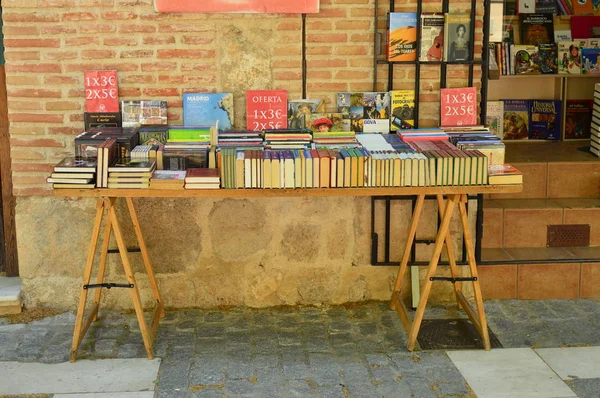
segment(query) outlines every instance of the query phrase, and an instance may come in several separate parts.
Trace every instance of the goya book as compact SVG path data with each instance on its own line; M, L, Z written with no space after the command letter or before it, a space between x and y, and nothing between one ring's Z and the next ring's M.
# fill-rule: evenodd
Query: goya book
M390 92L391 98L390 130L395 131L403 129L411 129L415 127L414 113L415 107L415 94L414 90L396 90Z
M567 100L566 103L565 128L565 140L572 139L586 139L590 137L591 116L593 107L593 100Z
M417 39L417 14L413 12L389 12L388 43L387 59L392 62L399 61L412 61L416 60Z
M472 56L470 46L471 19L470 14L466 13L445 13L444 40L444 61L468 61L472 59Z
M451 88L441 89L440 121L440 125L444 127L465 126L473 126L477 124L477 92L475 87L468 87L466 88Z
M184 93L182 97L183 105L183 122L184 126L216 126L219 131L227 131L233 129L234 115L234 101L232 93Z
M600 48L584 48L581 50L582 62L582 74L600 74Z
M246 129L251 130L278 129L283 129L287 128L287 92L284 90L251 90L246 92Z
M338 113L342 114L344 119L349 120L350 126L350 130L356 132L376 132L385 133L389 132L389 117L391 109L391 101L389 92L368 92L364 93L360 92L354 93L343 92L337 94L337 99Z
M514 75L525 74L540 74L539 64L536 62L538 55L538 47L533 45L514 45Z
M532 45L536 46L542 43L545 44L554 42L553 14L547 14L535 13L533 14L520 14L520 23L521 45Z
M88 70L84 72L84 77L86 104L86 112L92 113L96 112L119 112L119 106L117 82L117 70Z
M529 116L530 122L528 136L529 139L549 140L560 140L561 124L561 100L529 100L530 113Z
M534 61L539 67L540 72L543 74L558 74L558 55L557 48L556 44L538 44L538 54L534 57Z
M529 100L504 100L503 140L517 140L528 139L529 115Z
M288 100L288 127L294 129L308 128L309 121L312 114L324 112L324 101L321 99L302 99L298 100Z
M428 61L441 61L443 56L444 32L444 15L435 13L421 13L420 36L421 43L419 60L423 62Z
M501 101L487 101L486 118L486 125L498 138L503 139L503 131L504 109L504 103Z
M558 49L558 74L581 74L581 62L580 43L574 41L572 42L566 42L562 41L557 43Z

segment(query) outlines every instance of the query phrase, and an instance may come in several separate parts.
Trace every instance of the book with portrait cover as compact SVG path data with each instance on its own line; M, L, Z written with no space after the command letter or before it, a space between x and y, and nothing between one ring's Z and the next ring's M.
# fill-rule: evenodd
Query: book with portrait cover
M421 43L419 60L422 62L433 61L442 61L444 38L444 15L437 13L421 13L420 36Z
M183 122L184 126L218 126L218 131L227 131L232 130L234 118L234 105L232 93L184 93L182 97L183 105Z
M557 42L558 50L558 74L574 74L576 75L581 74L581 44L577 41L566 42L564 41Z
M504 131L503 136L503 140L519 140L528 139L529 117L529 100L504 100L504 116L503 127Z
M387 33L388 37L388 45L387 58L389 62L402 61L412 61L416 60L417 39L417 13L411 12L389 12L388 29Z
M390 92L391 100L390 130L395 131L405 129L411 129L415 127L414 113L415 107L415 94L414 90L395 90Z
M246 127L248 130L283 129L287 128L287 91L283 90L250 90L246 92Z
M530 100L529 103L530 110L529 119L529 134L528 138L531 140L560 140L561 124L561 100Z
M541 43L545 44L554 42L553 14L545 14L535 13L533 14L520 14L520 29L521 45L532 45L536 46Z
M445 13L444 40L444 60L452 62L459 61L468 61L472 59L471 48L470 49L471 16L467 13Z

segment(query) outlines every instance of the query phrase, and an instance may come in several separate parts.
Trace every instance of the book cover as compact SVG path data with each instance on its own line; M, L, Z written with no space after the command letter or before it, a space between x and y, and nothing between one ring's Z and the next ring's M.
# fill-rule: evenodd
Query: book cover
M557 48L556 44L538 44L538 52L536 56L534 56L534 62L538 65L539 69L542 74L558 74L558 55Z
M388 45L387 58L389 62L404 61L412 61L416 60L417 39L417 14L413 12L389 12Z
M287 92L284 90L251 90L246 92L246 128L250 130L279 129L283 129L287 128Z
M366 133L390 133L390 123L389 118L390 112L391 100L389 92L367 92L363 94L364 107L363 110L363 127L362 131Z
M533 14L522 14L519 16L520 20L521 45L532 45L536 46L541 43L547 44L548 43L553 43L554 37L553 18L553 14L546 14L537 13Z
M575 41L571 42L566 42L562 41L557 43L558 49L558 74L581 74L581 59L580 48L579 43Z
M94 113L115 112L119 112L119 107L117 81L117 70L88 70L84 72L84 79L86 102L86 112Z
M234 115L234 99L232 93L184 93L182 97L183 105L183 122L184 126L217 126L218 131L227 131L233 129Z
M561 1L559 0L535 0L535 13L555 14L558 12L557 7L557 1Z
M440 125L445 127L464 126L473 126L477 124L477 91L475 87L468 87L466 88L449 88L441 89L440 121Z
M310 100L312 99L302 99L298 100L288 100L288 127L294 129L310 128L309 123L312 114L317 113L321 113L325 111L324 100L320 99Z
M121 116L121 112L84 112L84 126L85 130L92 128L119 127L123 126L122 125Z
M533 45L514 45L514 75L527 74L540 74L539 61L537 63L538 55L538 47Z
M503 140L517 140L528 139L529 113L529 100L503 100L504 103Z
M472 59L472 56L470 46L471 19L470 14L464 13L448 13L445 15L444 38L444 60L452 62L459 61L468 61Z
M128 101L122 101L121 105L122 121L122 127L137 127L142 125L163 124L167 124L167 102L160 100L132 100Z
M572 139L586 139L590 137L591 116L593 107L593 100L567 100L566 103L565 128L565 140Z
M581 16L586 15L594 15L594 9L592 0L574 0L570 3L572 3L573 9L573 15Z
M517 13L520 14L535 13L536 1L537 0L516 0L517 6Z
M584 48L581 50L582 64L582 74L600 74L600 48Z
M561 124L561 100L529 100L529 107L530 111L529 118L529 127L528 138L530 139L547 140L560 140Z
M444 28L444 15L435 13L421 13L420 38L421 43L419 60L423 62L430 61L441 61L443 56Z
M486 125L490 130L494 134L501 139L503 138L503 131L504 109L504 103L501 101L487 101L486 120Z
M390 131L396 131L402 129L412 129L415 125L414 115L415 105L415 94L414 90L395 90L390 92L391 100Z

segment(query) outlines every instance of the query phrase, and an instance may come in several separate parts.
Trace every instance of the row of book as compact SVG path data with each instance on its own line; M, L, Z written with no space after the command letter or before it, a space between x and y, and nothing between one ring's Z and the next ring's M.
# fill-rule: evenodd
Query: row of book
M590 133L590 152L596 156L600 157L600 85L598 82L595 86L594 96L595 100L594 101Z

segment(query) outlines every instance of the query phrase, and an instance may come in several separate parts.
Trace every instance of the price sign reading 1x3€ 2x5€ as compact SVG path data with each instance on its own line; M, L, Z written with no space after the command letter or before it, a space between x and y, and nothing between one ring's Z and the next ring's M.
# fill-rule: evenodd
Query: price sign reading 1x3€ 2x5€
M119 112L118 92L117 83L117 70L89 70L84 72L84 78L86 102L86 112Z
M472 87L466 88L455 88L441 89L441 110L440 125L443 127L469 126L473 126L477 124L477 93L476 88Z
M246 92L246 126L248 130L283 129L287 129L287 92L284 90L253 90Z

